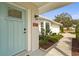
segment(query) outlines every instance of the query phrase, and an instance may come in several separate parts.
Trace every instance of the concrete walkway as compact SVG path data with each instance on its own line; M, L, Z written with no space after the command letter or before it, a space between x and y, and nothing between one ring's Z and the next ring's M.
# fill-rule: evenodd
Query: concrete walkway
M71 56L71 52L72 42L72 38L76 37L75 36L74 34L66 33L62 34L64 37L61 39L60 40L55 47L54 47L48 51L43 51L39 49L35 51L30 54L32 56Z

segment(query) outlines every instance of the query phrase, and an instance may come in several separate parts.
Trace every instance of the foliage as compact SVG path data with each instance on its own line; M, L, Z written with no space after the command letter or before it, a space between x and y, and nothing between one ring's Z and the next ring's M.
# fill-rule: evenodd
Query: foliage
M75 32L74 32L69 32L67 33L76 34Z
M64 36L60 35L54 35L49 37L51 38L49 40L53 42L57 42Z
M42 27L41 30L41 35L45 36L43 35L45 35L45 31Z
M47 44L49 39L50 41L54 42L57 42L62 36L58 34L58 35L55 33L50 32L52 31L48 31L46 35L45 33L46 31L43 29L42 33L39 37L39 44L42 45Z
M46 35L48 35L50 31L49 23L46 23Z
M79 19L75 19L77 20L72 20L72 22L75 26L76 25L79 23Z
M55 36L56 34L57 33L52 33L51 36Z
M58 42L63 36L59 34L57 35L56 33L52 33L52 35L46 35L44 36L40 35L39 38L40 36L39 42L40 40L40 45L43 45L48 43L48 39L49 40L55 43L56 42Z
M39 38L40 45L47 44L48 42L49 36L47 35L43 35L45 36L40 35Z
M48 35L39 35L39 40L48 40Z
M39 36L40 44L41 45L49 43L48 42L49 36L47 35L41 35Z
M56 21L63 24L63 26L68 28L68 30L70 26L71 28L72 24L72 19L71 15L70 15L67 13L61 13L61 14L56 16L55 18L55 22Z
M49 35L51 31L50 30L49 25L50 24L46 23L46 30L42 28L41 29L41 35Z
M39 40L39 44L42 45L47 44L47 40Z
M64 33L64 27L62 26L60 26L60 29L61 33Z
M76 29L76 38L79 42L79 24L77 24Z

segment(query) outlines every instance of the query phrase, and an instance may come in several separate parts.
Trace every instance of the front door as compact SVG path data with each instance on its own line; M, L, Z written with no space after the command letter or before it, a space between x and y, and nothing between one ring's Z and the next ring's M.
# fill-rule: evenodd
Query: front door
M0 51L0 55L14 55L24 50L26 50L26 26L25 17L25 13L26 11L22 9L9 5L5 3L1 3L3 4L0 3L1 5L0 6L1 11L0 9L1 14L0 15L1 15L0 20L0 38L1 36L0 41L0 46L1 50Z

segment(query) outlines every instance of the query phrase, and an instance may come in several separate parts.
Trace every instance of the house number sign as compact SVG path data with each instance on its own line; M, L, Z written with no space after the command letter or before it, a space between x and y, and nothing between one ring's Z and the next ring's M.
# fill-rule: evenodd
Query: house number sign
M37 20L33 20L33 27L38 27L38 21Z

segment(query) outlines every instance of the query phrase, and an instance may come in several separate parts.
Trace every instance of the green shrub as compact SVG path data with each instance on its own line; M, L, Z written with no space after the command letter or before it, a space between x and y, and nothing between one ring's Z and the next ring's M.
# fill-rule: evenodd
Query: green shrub
M79 42L79 24L77 24L76 29L76 38Z
M50 30L49 35L52 35L52 31L51 32Z
M39 35L39 40L48 40L49 36L47 35Z
M44 35L40 35L39 38L39 44L41 45L49 43L48 42L49 36L47 35L42 36Z
M75 32L74 32L69 32L67 33L76 34Z
M39 43L40 45L44 45L48 43L48 39L49 40L53 42L55 42L59 41L60 38L62 38L62 35L58 35L60 34L56 35L56 33L52 33L49 29L49 32L48 29L46 34L44 29L43 29L40 36L39 37Z
M56 35L56 33L52 33L52 36Z
M39 35L39 40L44 40L44 35Z
M60 26L60 30L62 34L64 31L63 26Z
M53 42L57 42L58 41L58 37L56 36L50 36L50 40Z
M45 35L45 31L42 27L41 30L41 35Z
M42 45L47 44L48 41L46 40L39 40L39 44Z
M55 36L50 36L50 39L49 40L53 42L57 42L64 36L60 35L53 35Z
M60 40L63 36L59 34L58 35L58 36Z

